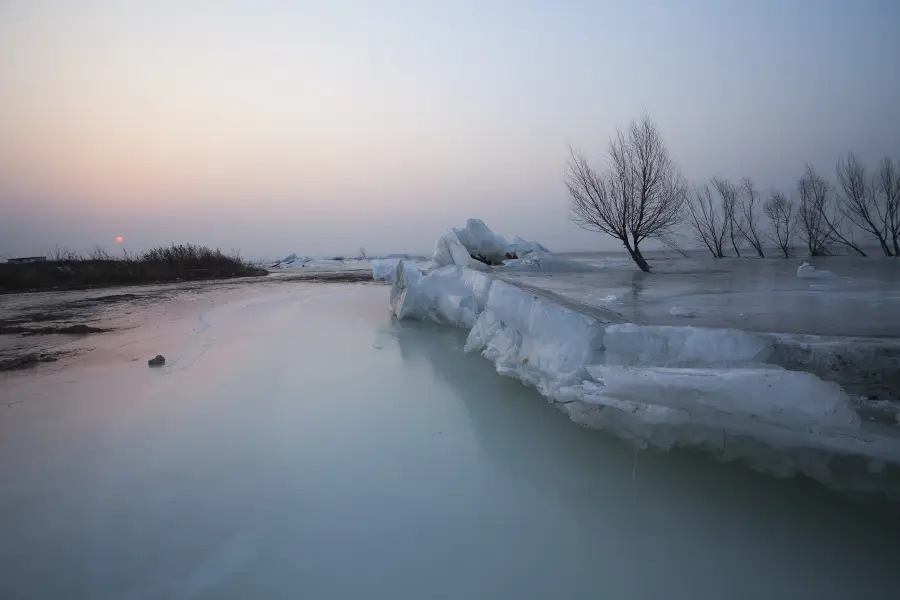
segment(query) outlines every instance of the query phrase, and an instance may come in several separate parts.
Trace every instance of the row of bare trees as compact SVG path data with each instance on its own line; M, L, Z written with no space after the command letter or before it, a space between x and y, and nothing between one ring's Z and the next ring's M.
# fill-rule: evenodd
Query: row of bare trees
M737 186L726 180L715 178L711 181L713 193L708 184L695 189L693 196L686 204L687 221L697 240L701 243L717 258L725 257L724 245L727 239L737 256L741 256L739 245L744 241L748 242L759 257L765 258L763 246L764 240L760 222L760 196L751 179L745 177Z
M694 238L717 258L724 257L727 244L739 258L745 241L760 258L765 258L765 246L774 246L781 257L790 258L798 241L804 245L810 256L828 255L836 246L843 246L863 257L867 255L857 235L877 240L885 256L900 257L900 164L886 157L872 176L852 152L837 164L837 185L833 186L810 165L797 183L796 194L772 193L764 201L750 178L744 178L737 184L718 178L691 190L671 159L654 123L645 115L610 141L608 167L597 173L581 153L571 148L565 181L570 197L570 219L583 228L607 234L621 241L637 265L644 271L651 270L639 247L644 240L653 239L681 251L672 240L685 221Z
M768 241L785 257L791 256L797 237L811 257L830 254L833 248L842 246L861 256L866 256L863 243L856 236L864 236L876 241L885 256L900 256L900 169L889 157L883 160L874 176L870 177L855 154L851 153L837 164L836 172L838 185L834 187L810 165L798 182L796 196L775 192L760 207L769 222L766 231L759 224L759 196L750 178L744 178L738 187L727 181L715 178L711 182L713 193L708 185L699 186L686 206L689 227L697 240L717 258L724 257L724 242L727 236L736 255L741 256L736 239L746 241L760 257L764 257L763 240Z

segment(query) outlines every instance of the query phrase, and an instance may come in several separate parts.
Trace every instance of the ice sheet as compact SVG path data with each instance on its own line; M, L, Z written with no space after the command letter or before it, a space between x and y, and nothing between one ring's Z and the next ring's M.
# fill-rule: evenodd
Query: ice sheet
M639 325L628 323L610 325L604 334L605 361L609 364L641 366L679 366L683 367L706 366L722 366L765 362L773 353L772 342L759 335L738 330L693 327L657 326Z
M685 368L590 365L586 368L595 386L595 393L622 401L643 402L684 410L695 416L699 413L708 412L751 421L757 420L787 427L847 427L853 429L859 428L859 418L850 406L847 396L837 384L823 381L810 373L785 370L770 366L731 368Z
M614 308L628 321L650 325L684 325L686 312L692 314L690 325L720 327L767 333L771 332L829 336L900 338L900 263L888 258L830 257L813 261L817 268L827 269L838 276L834 279L804 279L796 276L798 261L779 259L653 259L654 274L643 274L631 264L605 257L594 258L590 255L556 255L557 258L585 264L594 270L568 273L544 269L500 269L503 279L546 290L589 305L608 306L602 299L610 295L617 296ZM602 264L615 265L603 269Z
M275 599L279 598L514 599L664 598L668 600L718 600L735 597L894 600L900 581L896 560L900 531L896 519L859 506L802 481L774 481L738 468L717 466L699 455L638 450L574 425L533 391L494 373L483 359L462 353L464 331L417 322L391 320L382 286L288 283L234 286L224 299L221 288L179 296L191 309L174 315L168 301L144 324L99 336L97 349L63 370L56 364L3 377L0 396L16 405L0 408L0 599ZM170 360L165 369L153 370L135 359L161 352ZM569 403L609 420L627 415L596 405ZM750 441L731 434L725 436L728 453ZM669 418L653 427L658 437L673 421Z
M424 319L470 329L464 350L479 353L492 362L498 372L533 386L581 424L606 430L642 445L700 447L729 460L741 458L775 474L801 472L832 486L871 490L883 486L900 496L900 489L868 476L859 484L836 472L832 458L852 456L877 473L884 462L900 466L900 436L863 431L857 411L865 402L849 396L839 384L860 373L860 369L834 368L833 353L824 343L732 328L628 323L619 313L600 310L598 302L619 309L620 295L609 294L587 306L574 301L571 294L557 295L548 290L550 281L575 281L598 269L536 250L493 269L471 259L470 253L493 260L505 243L481 222L470 220L465 230L452 230L440 240L434 262L451 264L428 273L399 264L391 295L394 314L400 318ZM706 312L681 304L667 310L669 317L706 321ZM744 441L723 452L721 439L737 435ZM542 277L530 276L541 269Z

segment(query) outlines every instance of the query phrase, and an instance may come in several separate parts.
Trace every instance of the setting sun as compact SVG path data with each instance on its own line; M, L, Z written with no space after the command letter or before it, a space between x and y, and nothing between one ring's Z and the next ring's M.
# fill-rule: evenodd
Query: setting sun
M115 239L116 243L120 243L119 244L123 243L124 240L123 237L119 236L118 235Z

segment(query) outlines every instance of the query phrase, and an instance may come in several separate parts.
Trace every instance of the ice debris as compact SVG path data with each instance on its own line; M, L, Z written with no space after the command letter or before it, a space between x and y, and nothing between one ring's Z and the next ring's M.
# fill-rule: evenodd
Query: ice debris
M670 309L670 314L675 317L684 318L694 318L698 316L698 313L696 309L685 307L675 306Z
M900 444L896 438L863 430L853 402L840 385L803 370L788 370L773 361L784 357L784 342L770 335L735 330L694 327L648 326L622 322L614 312L592 312L548 293L503 280L504 269L527 267L529 263L553 264L553 257L533 241L523 244L528 253L496 262L520 239L507 240L493 234L481 221L470 220L465 229L451 229L439 240L432 262L397 261L392 275L385 274L390 265L380 265L373 275L393 280L390 303L395 317L428 320L469 330L465 351L477 352L492 362L498 372L533 386L579 424L608 431L639 446L653 446L666 449L676 445L703 449L724 460L742 459L759 470L778 475L802 473L835 487L885 491L900 500L900 488L881 477L886 464L896 473L900 462ZM862 460L869 468L843 469Z
M398 265L402 259L379 259L371 261L373 273L373 279L376 281L384 281L393 284Z
M473 327L476 319L483 309L489 281L484 274L455 265L448 265L425 274L415 265L400 260L397 265L391 292L391 304L394 315L400 319L409 318L433 321L442 324L467 328Z
M797 269L796 273L798 277L805 279L834 279L837 277L833 272L821 269L818 269L805 260Z

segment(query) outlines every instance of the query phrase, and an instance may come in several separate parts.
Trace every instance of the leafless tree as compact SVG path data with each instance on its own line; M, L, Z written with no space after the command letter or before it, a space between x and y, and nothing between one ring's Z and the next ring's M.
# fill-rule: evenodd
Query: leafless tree
M695 235L697 240L704 244L715 258L724 258L723 246L727 229L727 223L723 213L717 210L708 185L704 185L695 190L693 198L687 204L688 223Z
M712 182L721 200L723 210L725 226L730 240L737 257L741 257L737 242L741 226L740 222L740 216L737 210L737 191L732 183L726 180L717 178L713 178Z
M784 258L790 258L793 252L792 239L798 220L793 199L788 198L783 192L776 192L763 204L763 210L770 222L771 228L770 240L778 247Z
M801 236L807 243L811 256L821 256L829 253L828 244L840 244L856 252L861 256L867 256L854 239L852 228L846 227L846 217L839 208L832 208L830 200L833 187L808 164L805 171L798 184L798 190L800 194L800 207L798 215L801 227Z
M887 236L892 244L894 257L900 257L900 160L896 168L890 157L885 157L880 164L876 179L876 192L883 200L886 210Z
M836 170L839 187L838 194L838 210L841 216L847 219L858 228L877 239L885 256L892 256L888 242L890 217L886 196L877 193L878 178L869 179L865 168L854 153L849 153L847 157L838 162Z
M688 255L681 244L676 240L674 234L664 234L657 237L662 245L668 249L680 254L683 258L688 258Z
M650 267L640 250L640 243L671 233L682 219L682 210L686 196L686 186L682 176L674 165L654 123L645 115L640 119L631 123L626 133L619 131L609 145L609 159L607 168L599 173L595 172L581 153L571 148L565 181L570 197L570 217L574 223L585 229L600 232L619 239L642 271L649 272Z
M829 189L827 182L816 172L812 166L807 165L805 173L798 183L798 190L800 198L800 203L797 216L800 229L799 234L801 238L807 246L810 256L823 256L828 254L828 244L831 240L830 229L826 219Z
M740 214L738 225L740 235L747 240L757 253L760 258L765 258L762 242L759 232L759 214L757 210L759 196L750 178L744 178L741 182L738 195L738 199Z

